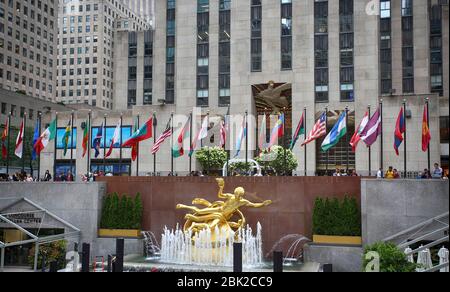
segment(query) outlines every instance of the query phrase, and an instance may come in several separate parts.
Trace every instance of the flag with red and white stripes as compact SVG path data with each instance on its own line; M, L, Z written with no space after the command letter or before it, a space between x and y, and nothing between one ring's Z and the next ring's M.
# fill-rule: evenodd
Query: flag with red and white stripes
M314 126L301 146L304 146L326 135L326 130L327 132L326 125L326 121L327 117L326 116L326 112L324 112Z
M172 117L167 124L166 128L160 136L156 141L152 148L152 153L153 155L157 153L160 149L161 145L164 143L167 138L171 137L172 133L172 129L171 124Z
M23 150L24 128L24 120L23 120L16 140L15 155L20 158L22 158L23 154Z

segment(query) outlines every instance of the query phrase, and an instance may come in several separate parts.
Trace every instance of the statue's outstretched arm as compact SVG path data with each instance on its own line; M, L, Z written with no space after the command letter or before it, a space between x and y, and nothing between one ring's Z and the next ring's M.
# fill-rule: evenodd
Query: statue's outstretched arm
M218 182L219 189L218 193L218 197L222 199L229 199L231 196L227 194L224 194L223 192L225 184L224 180L222 178L219 178L215 180Z
M267 200L262 203L253 203L247 200L243 200L243 202L247 205L245 206L256 208L261 208L269 205L273 203L272 202L271 200Z

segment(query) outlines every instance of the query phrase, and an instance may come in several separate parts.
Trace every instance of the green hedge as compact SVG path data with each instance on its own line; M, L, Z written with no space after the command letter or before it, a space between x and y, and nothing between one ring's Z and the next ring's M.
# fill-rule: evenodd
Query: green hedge
M332 199L326 198L327 199L318 198L316 199L313 213L313 234L329 236L361 236L361 216L356 198L351 198L346 196L342 201L336 198Z
M100 225L102 229L116 229L129 230L133 229L137 230L141 230L141 225L143 210L143 206L140 193L137 193L134 199L124 193L120 198L117 192L104 197L101 221Z
M397 248L397 246L391 243L384 243L380 242L366 247L363 258L363 271L366 271L366 267L371 263L371 259L367 259L365 255L366 255L370 252L374 252L378 253L379 257L379 272L386 272L390 273L397 272L415 272L418 266L417 264L408 262L406 255L402 251Z

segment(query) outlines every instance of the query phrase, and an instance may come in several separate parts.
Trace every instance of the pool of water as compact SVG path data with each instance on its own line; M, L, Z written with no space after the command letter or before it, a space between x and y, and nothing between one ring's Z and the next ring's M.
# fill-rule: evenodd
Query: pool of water
M185 265L164 263L158 258L147 258L137 255L133 255L125 257L124 266L124 271L131 272L232 272L234 268L230 267L193 265ZM320 265L316 263L304 263L300 262L286 261L284 268L284 272L318 272L320 269ZM264 272L273 272L273 264L268 262L258 266L249 267L243 266L243 272L255 272L259 273Z

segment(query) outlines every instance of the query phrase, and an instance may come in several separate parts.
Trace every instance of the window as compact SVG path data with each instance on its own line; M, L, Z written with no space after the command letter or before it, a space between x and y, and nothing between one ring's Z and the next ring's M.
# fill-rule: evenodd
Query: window
M382 0L380 3L380 81L380 88L381 94L391 94L392 90L392 62L391 39L392 34L391 27L391 0Z
M292 69L292 5L291 0L281 0L281 70L288 70Z
M449 142L450 127L449 116L441 116L440 119L440 138L441 144L448 144Z
M197 0L198 5L197 16L197 84L197 92L202 92L201 94L197 94L197 106L208 106L208 97L209 82L206 81L209 79L209 0Z
M414 50L413 35L413 31L412 0L402 0L402 54L403 76L403 93L414 93Z
M354 68L353 59L354 45L353 41L354 37L353 30L353 0L340 0L340 37L340 92L341 90L340 100L344 102L354 102Z
M328 102L328 85L329 81L328 60L328 1L314 1L314 27L315 31L314 40L315 68L315 103Z
M219 9L219 77L219 106L228 106L230 103L230 71L231 47L230 43L231 37L231 0L220 0Z
M262 72L262 5L261 0L251 0L251 49L250 47L251 53L251 72Z
M166 24L167 28L166 35L166 88L166 94L165 101L169 104L173 104L175 99L175 45L176 23L176 0L167 0L167 17Z

